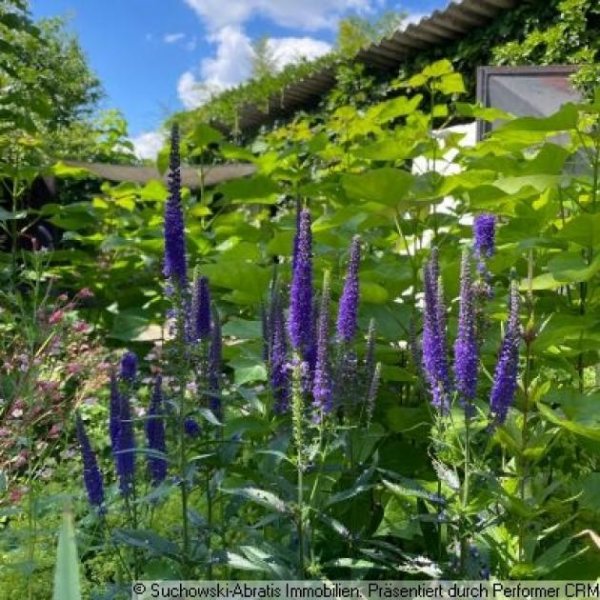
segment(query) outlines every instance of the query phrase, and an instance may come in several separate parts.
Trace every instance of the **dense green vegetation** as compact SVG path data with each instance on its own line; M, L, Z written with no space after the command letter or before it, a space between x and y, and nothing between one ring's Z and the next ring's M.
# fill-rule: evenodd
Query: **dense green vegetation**
M8 241L1 254L0 333L0 598L48 598L52 584L78 598L72 564L78 555L83 598L127 598L132 579L299 579L595 579L600 569L598 526L600 511L599 285L600 95L544 119L518 118L468 103L468 84L446 59L385 83L395 93L373 100L377 82L349 67L326 112L302 116L240 148L206 124L186 122L180 146L183 157L205 171L215 162L246 160L256 164L257 174L194 193L178 190L178 137L158 159L161 170L170 165L170 183L103 185L98 192L31 210L15 202L0 211L0 221ZM22 155L0 154L0 175L22 199L41 167L21 138ZM54 250L13 243L30 217L42 218L63 232ZM476 146L464 146L461 133L443 126L474 118L506 122ZM58 163L51 172L68 182L88 175ZM37 37L39 29L17 11L7 19ZM33 138L47 139L46 128L32 106ZM72 540L71 516L77 529L77 553Z
M476 68L483 65L521 65L576 64L582 67L574 78L577 85L589 94L593 93L599 75L598 68L600 45L597 34L600 23L600 10L594 0L533 0L501 12L488 27L478 28L455 42L416 53L400 70L405 78L418 72L431 62L443 59L451 61L457 71L463 74L470 99L474 99ZM253 79L231 90L223 92L201 107L178 116L180 122L212 121L229 127L237 135L239 113L244 105L251 104L262 110L267 111L269 98L280 93L284 98L286 85L329 67L337 73L338 88L348 84L348 80L366 76L372 82L367 92L369 101L374 102L394 94L389 85L389 73L366 73L350 59L360 48L391 34L390 23L394 26L402 15L387 15L375 24L359 19L347 19L340 24L337 49L329 55L314 61L286 67L281 73L258 71ZM333 103L338 106L337 98L339 89L335 89L329 98L324 99L320 108L327 112Z

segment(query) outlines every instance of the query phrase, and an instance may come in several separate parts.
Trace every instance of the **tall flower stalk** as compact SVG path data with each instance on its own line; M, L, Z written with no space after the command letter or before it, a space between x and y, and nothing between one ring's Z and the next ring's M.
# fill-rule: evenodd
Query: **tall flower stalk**
M181 184L179 138L179 129L176 124L172 126L171 137L171 144L168 179L168 198L165 206L164 225L164 234L165 248L163 273L170 283L182 290L187 286L187 262L186 258L184 222L181 198Z
M429 262L425 265L424 274L424 316L422 346L422 355L423 367L429 386L432 399L432 405L442 414L447 413L450 407L451 382L448 364L446 334L446 309L443 296L443 290L439 273L439 266L437 249L433 247Z
M311 219L310 212L304 208L299 215L298 228L294 244L293 269L292 280L290 292L290 302L288 322L289 337L294 351L306 360L311 349L313 328L312 321L313 299L312 274L312 246Z
M158 375L154 383L150 406L148 412L148 418L146 422L146 432L148 448L156 454L149 455L148 460L148 471L151 482L155 487L165 480L167 473L167 461L165 456L159 456L166 453L165 429L162 390L161 391L162 378Z
M76 428L78 441L80 446L83 464L83 476L89 502L100 514L104 514L104 488L102 476L97 461L96 456L93 450L82 420L78 413L76 416Z
M516 281L512 281L509 296L509 314L498 358L495 369L490 397L490 409L496 424L504 424L509 410L513 403L517 387L518 364L520 337L519 308L519 295Z
M320 420L333 410L333 395L329 361L329 309L330 293L329 272L326 271L324 275L320 309L318 319L316 363L313 384L313 403L315 411L315 419Z

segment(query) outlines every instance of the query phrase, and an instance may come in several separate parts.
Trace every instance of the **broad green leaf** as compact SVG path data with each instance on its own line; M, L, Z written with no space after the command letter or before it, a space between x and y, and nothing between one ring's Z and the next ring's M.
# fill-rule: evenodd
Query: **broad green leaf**
M257 339L262 337L262 325L261 321L254 321L246 320L235 317L230 319L229 319L222 329L223 335L241 339Z
M60 161L49 167L49 172L57 177L82 179L96 177L92 172L85 168L70 166Z
M194 126L194 128L186 138L192 144L201 148L205 148L211 144L216 143L220 143L223 138L223 134L217 130L204 123L200 122Z
M446 75L452 74L454 70L452 63L447 59L441 59L427 66L423 69L422 73L425 77L430 78L440 77Z
M579 254L567 253L562 253L551 260L548 264L548 270L556 281L567 283L581 282L588 281L600 271L600 254L597 254L589 266Z
M272 204L277 202L280 191L278 184L272 179L264 175L256 175L252 177L233 180L225 183L218 186L218 191L222 193L225 197L235 203L246 202L251 203Z
M476 105L456 102L455 107L457 114L462 116L481 119L486 121L505 120L509 120L513 118L511 114L497 108L491 107L485 107L481 105Z
M364 201L372 201L393 206L400 204L405 199L414 181L414 176L406 171L385 167L358 174L349 174L342 176L342 185L349 197Z
M578 121L578 111L577 106L571 103L567 103L562 106L560 110L548 117L521 117L513 120L505 124L494 132L494 137L502 137L505 132L509 133L515 131L533 131L552 132L576 129Z
M139 193L142 200L155 201L162 202L166 201L168 196L168 192L165 184L161 181L155 180L151 180L142 188Z
M496 180L493 185L508 194L514 194L519 192L524 188L531 188L538 192L542 192L549 188L559 185L563 178L557 175L541 175L537 174L524 176L508 177Z
M81 600L79 569L79 563L72 515L69 511L65 511L59 536L55 574L54 581L54 591L53 596L54 600Z
M385 287L377 283L363 280L360 280L360 297L362 302L377 304L385 303L388 299L389 295Z
M553 423L573 433L596 441L600 441L600 425L593 427L588 426L572 420L561 417L553 410L544 404L538 403L538 409L544 418Z
M464 94L466 91L463 78L460 73L449 73L449 74L442 76L436 87L441 93L447 95L460 94Z
M207 264L199 266L199 272L208 277L212 286L221 287L237 291L236 297L240 302L244 302L260 304L265 294L272 275L272 271L249 262L239 261L220 261L214 264Z
M385 123L401 116L405 116L413 113L419 106L424 98L421 94L417 94L410 98L403 96L389 100L371 107L366 113L366 119L372 119L378 123Z
M600 245L600 214L583 213L574 217L566 223L564 227L558 232L557 237L577 244L585 247L596 248Z
M265 364L254 359L241 356L232 359L229 361L229 365L234 371L234 382L238 385L242 385L250 382L267 381L267 372Z
M122 311L116 315L112 329L108 337L125 341L131 341L138 339L146 334L148 328L151 324L148 318L142 315L137 311ZM158 333L158 330L154 329L152 331L153 334ZM160 337L152 339L160 339Z

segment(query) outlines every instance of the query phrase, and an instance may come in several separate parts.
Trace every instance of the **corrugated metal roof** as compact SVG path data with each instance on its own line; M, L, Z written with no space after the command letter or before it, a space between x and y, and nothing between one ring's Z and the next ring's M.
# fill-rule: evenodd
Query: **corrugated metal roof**
M86 169L98 177L115 182L130 182L145 184L152 180L166 180L166 175L162 176L154 166L136 166L99 163L90 163L75 161L64 161L69 166ZM204 185L210 186L227 181L251 175L256 171L256 167L249 163L236 163L224 165L213 165L205 167ZM182 167L181 172L182 185L194 189L199 188L201 184L198 169L191 167Z
M498 14L523 2L525 0L453 0L444 10L437 10L417 23L409 24L406 28L396 31L393 36L360 51L355 59L377 70L396 70L409 58L420 51L459 39L472 30L490 23ZM289 116L299 110L313 108L322 97L334 87L336 81L333 68L326 68L284 88L281 92L275 94L269 99L267 111L263 110L255 105L247 105L240 110L239 126L242 131L250 131L277 119Z

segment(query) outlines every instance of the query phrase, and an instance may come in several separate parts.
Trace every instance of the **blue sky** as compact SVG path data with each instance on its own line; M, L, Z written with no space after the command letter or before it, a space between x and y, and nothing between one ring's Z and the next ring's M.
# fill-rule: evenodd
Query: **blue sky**
M100 78L107 94L103 107L120 109L128 119L130 134L141 155L151 156L160 143L159 128L165 117L175 111L196 106L214 93L243 81L249 74L253 40L268 35L273 53L280 67L303 56L314 57L326 52L334 41L338 22L341 17L354 13L376 17L381 11L392 9L404 10L414 20L446 4L445 0L406 0L400 4L395 0L31 0L32 11L35 18L59 15L69 17L69 28L76 33L93 69Z

